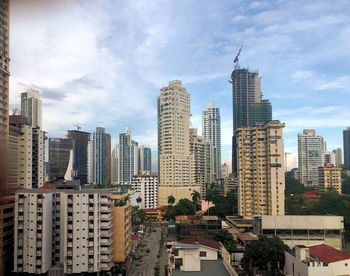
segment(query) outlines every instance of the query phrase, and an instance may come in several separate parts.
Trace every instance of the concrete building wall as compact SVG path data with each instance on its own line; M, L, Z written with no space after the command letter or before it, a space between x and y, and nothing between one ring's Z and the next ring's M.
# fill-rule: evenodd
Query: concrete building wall
M256 125L255 127L241 128L236 131L237 141L238 179L238 211L240 215L248 216L257 215L284 215L284 192L285 188L284 167L283 127L286 126L278 121L270 121L269 123Z
M319 183L320 189L322 192L326 192L328 190L333 189L339 193L340 195L342 192L342 180L341 173L342 175L342 170L341 168L337 168L332 164L327 164L323 167L319 167Z
M175 196L177 201L183 198L191 199L190 192L182 192L186 190L194 189L200 192L200 186L194 180L194 176L193 157L190 153L189 134L190 120L190 96L182 86L182 82L177 80L169 82L169 86L161 88L161 93L158 99L158 129L159 177L159 191L158 206L167 205L167 198L171 195Z
M135 175L133 178L131 187L136 193L136 194L140 196L142 201L141 201L140 205L142 209L149 208L157 208L158 204L158 175Z

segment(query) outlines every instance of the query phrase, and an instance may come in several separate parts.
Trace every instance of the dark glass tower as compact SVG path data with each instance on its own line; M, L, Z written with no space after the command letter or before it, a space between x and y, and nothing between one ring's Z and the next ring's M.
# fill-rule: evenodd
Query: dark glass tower
M90 139L90 133L77 130L69 130L67 136L68 138L72 140L73 154L73 179L78 180L80 180L81 185L82 184L86 184L87 182L87 148L88 142Z
M237 160L236 149L237 145L236 140L235 133L238 128L243 128L253 126L257 123L263 123L272 120L272 108L269 100L263 100L260 87L260 79L257 72L252 72L247 69L240 69L237 65L231 75L231 79L233 100L233 128L232 151L232 168L233 174L237 174Z
M343 131L343 141L344 159L344 169L346 170L350 170L350 127L347 128L347 129Z

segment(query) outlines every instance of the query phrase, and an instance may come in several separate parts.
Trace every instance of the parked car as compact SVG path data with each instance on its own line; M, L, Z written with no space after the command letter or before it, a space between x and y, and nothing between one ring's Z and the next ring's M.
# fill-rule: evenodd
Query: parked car
M146 253L150 253L150 249L148 247L146 250Z

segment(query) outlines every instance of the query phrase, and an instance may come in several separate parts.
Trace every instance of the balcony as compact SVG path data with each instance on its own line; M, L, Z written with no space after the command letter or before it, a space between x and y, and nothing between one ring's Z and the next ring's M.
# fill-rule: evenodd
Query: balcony
M70 224L68 224L67 228L70 230L74 229L72 228L74 227Z
M22 216L18 216L18 220L21 221L23 221L24 217Z
M37 241L36 243L36 247L37 247L41 248L42 246L42 242L41 241Z
M111 239L103 239L105 238L101 239L101 245L105 245L103 246L109 245L113 242L112 241Z
M67 237L68 235L68 238L72 238L71 239L73 238L73 234L72 233L68 233Z
M89 264L94 264L94 260L90 258L88 261Z
M41 251L37 251L36 256L42 256L42 252Z
M94 246L94 242L93 241L89 241L88 245L89 247L93 247Z
M101 224L101 228L104 229L110 229L112 225L111 224L110 222L102 222Z
M73 263L73 261L71 260L67 260L67 264L70 265L74 264Z
M112 217L110 213L108 214L102 214L101 216L101 220L111 220Z
M101 247L101 254L110 254L112 252L112 248L110 247Z
M94 253L94 252L91 248L89 251L88 249L88 254L91 255L95 254Z
M72 242L68 242L67 245L68 247L72 247L73 245L73 243Z
M108 230L103 230L101 231L101 235L102 239L104 237L110 237L112 235L112 231Z
M42 263L42 261L40 260L36 260L36 265L41 265Z
M111 262L112 258L112 255L108 254L104 255L101 255L101 262Z
M108 262L109 263L101 263L101 265L100 269L103 270L110 270L112 267L112 263Z
M71 199L69 199L67 200L68 204L73 204L73 200Z
M40 239L42 238L42 233L37 233L37 238Z

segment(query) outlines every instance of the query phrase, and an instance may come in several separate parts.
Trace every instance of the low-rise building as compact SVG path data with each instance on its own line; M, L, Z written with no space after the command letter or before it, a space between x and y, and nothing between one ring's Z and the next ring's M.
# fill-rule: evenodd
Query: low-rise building
M176 234L178 239L182 239L192 237L202 237L209 238L222 228L222 224L220 218L216 216L176 216L175 220L176 222Z
M221 247L219 242L204 238L198 237L193 237L191 238L184 239L174 243L172 251L170 255L170 263L171 269L178 269L181 271L201 271L201 260L208 260L217 261Z
M342 249L344 228L344 217L340 216L295 216L291 215L281 216L271 216L266 215L262 216L255 216L253 224L253 233L257 235L263 234L269 236L273 236L275 235L281 238L281 240L291 248L297 245L301 245L310 246L315 244L324 243L329 246L333 247L337 249Z
M327 245L323 244L314 245L306 247L301 245L295 246L291 252L285 252L285 264L284 271L286 276L292 276L296 275L301 276L323 276L350 275L350 255L346 254Z
M342 177L341 179L342 168L337 168L332 164L325 164L324 167L320 167L318 168L319 174L319 185L320 189L322 192L326 192L328 190L333 189L339 193L340 195L342 192Z

